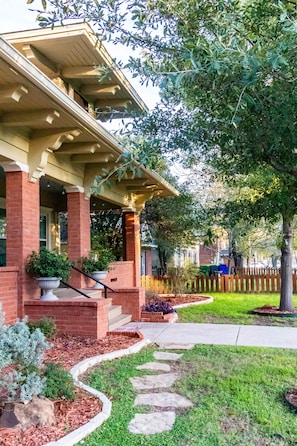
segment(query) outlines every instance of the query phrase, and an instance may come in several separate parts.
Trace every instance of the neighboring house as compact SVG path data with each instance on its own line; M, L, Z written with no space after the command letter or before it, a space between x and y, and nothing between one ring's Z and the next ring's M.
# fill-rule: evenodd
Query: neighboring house
M106 67L113 66L113 61L95 35L90 25L84 23L49 29L40 29L3 34L0 39L0 298L6 316L6 322L10 323L27 314L32 320L47 315L55 318L60 331L98 337L104 336L108 330L107 314L110 304L122 306L124 312L132 315L133 320L138 320L141 306L144 300L144 291L140 286L140 255L139 214L146 201L155 196L169 196L178 193L162 177L143 167L141 178L130 177L119 182L112 176L109 186L103 185L94 196L91 189L95 176L113 168L122 151L116 139L96 120L98 115L104 119L121 117L124 110L132 111L145 109L145 105L120 70L116 67L104 77L97 77ZM29 254L41 246L62 249L68 253L69 259L75 261L88 254L90 249L90 213L102 209L116 209L123 213L124 227L124 261L114 263L106 283L116 290L109 294L109 299L66 298L53 302L43 302L39 300L40 291L34 281L25 272L25 264ZM85 289L88 284L79 273L73 272L69 283L77 289ZM65 215L67 215L67 231L65 225Z

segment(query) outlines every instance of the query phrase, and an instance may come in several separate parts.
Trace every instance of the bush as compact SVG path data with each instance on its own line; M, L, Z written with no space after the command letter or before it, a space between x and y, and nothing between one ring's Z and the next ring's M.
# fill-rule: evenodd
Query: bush
M45 368L42 375L46 378L45 388L43 393L45 397L54 400L61 399L74 400L75 398L74 385L72 377L70 373L64 369L62 365L50 362L45 363Z
M163 312L163 314L169 314L174 312L174 309L168 302L160 300L157 300L146 304L142 307L142 311L153 312Z
M51 318L45 317L41 319L33 322L28 322L28 326L30 331L30 333L34 332L37 328L42 332L47 339L48 339L54 335L55 335L56 331L56 326L55 321Z
M145 302L147 303L151 303L149 302L154 301L158 300L159 296L157 292L153 290L145 290Z
M3 314L0 306L0 401L5 402L25 401L30 400L35 396L42 394L45 384L45 379L43 378L40 370L44 353L49 347L42 332L38 328L31 333L27 323L27 318L22 321L18 321L13 325L5 325Z
M111 262L115 261L115 257L111 251L107 249L102 248L99 252L96 252L92 251L89 255L88 257L82 257L81 260L82 269L85 273L89 274L95 271L108 271L111 269L109 265Z
M28 257L28 261L26 267L26 272L30 275L35 278L44 277L55 277L67 280L70 274L71 269L74 263L67 260L63 255L56 252L47 250L45 247L41 247L39 253L33 251Z

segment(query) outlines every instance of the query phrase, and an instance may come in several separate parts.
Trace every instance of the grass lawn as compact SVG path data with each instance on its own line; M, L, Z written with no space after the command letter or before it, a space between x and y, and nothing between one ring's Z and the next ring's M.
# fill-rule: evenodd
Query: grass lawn
M278 294L247 294L225 293L212 293L211 295L214 299L214 303L193 306L178 310L179 322L204 323L236 324L255 325L263 325L286 326L297 327L297 318L271 317L249 314L250 311L265 304L274 305L278 306L280 298ZM297 306L297 296L294 296L294 305Z
M289 388L297 386L297 358L296 351L285 349L275 349L200 345L189 351L182 352L183 356L174 366L180 378L170 390L175 391L189 398L194 404L193 408L178 414L172 431L148 436L131 434L127 428L135 413L147 413L151 409L147 407L132 407L136 394L129 380L130 377L141 376L149 372L136 370L136 366L153 360L153 352L158 348L152 345L132 356L104 363L85 378L90 385L105 393L112 401L112 415L101 427L83 441L84 446L193 446L197 445L206 446L297 446L297 415L284 403L284 393Z

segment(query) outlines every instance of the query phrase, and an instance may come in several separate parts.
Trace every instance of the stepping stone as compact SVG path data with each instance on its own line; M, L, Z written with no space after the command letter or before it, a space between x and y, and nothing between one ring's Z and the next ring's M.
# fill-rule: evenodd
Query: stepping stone
M159 407L185 408L189 408L193 407L193 403L187 398L176 393L164 392L159 393L151 393L141 394L137 395L135 401L134 406L141 405L147 405Z
M142 365L136 367L137 370L152 370L168 372L170 371L170 367L168 364L157 362L149 362Z
M130 378L130 381L135 389L140 390L144 389L148 389L167 388L172 386L177 379L178 378L178 374L174 373L163 373L165 374L155 375L146 375L142 377L138 377Z
M135 414L135 417L131 421L128 426L128 428L131 433L138 434L150 435L159 433L171 430L175 421L175 412L171 411L165 411L161 413L157 412L149 414Z
M165 343L161 344L158 344L159 348L165 349L182 350L191 350L194 348L195 344L191 344L187 343L183 344L173 343Z
M175 361L181 358L184 355L180 354L167 352L154 352L154 358L158 360L164 360Z

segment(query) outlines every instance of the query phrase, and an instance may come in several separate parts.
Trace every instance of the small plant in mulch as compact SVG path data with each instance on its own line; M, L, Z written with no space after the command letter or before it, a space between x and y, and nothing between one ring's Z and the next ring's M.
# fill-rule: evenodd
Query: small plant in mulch
M149 312L161 312L164 314L169 314L174 312L174 308L168 302L161 300L154 300L156 301L152 301L146 304L142 307L142 311Z
M42 375L46 378L44 393L43 391L44 396L52 400L64 399L69 400L75 400L75 389L73 381L72 376L69 372L65 370L61 364L50 362L45 363L45 368Z
M27 324L31 333L32 333L37 329L39 329L47 339L49 339L55 335L57 330L55 322L53 318L45 317L42 318L36 321L28 321Z
M147 303L151 303L151 302L159 300L159 296L157 292L153 290L148 289L146 290L145 291L145 302Z

